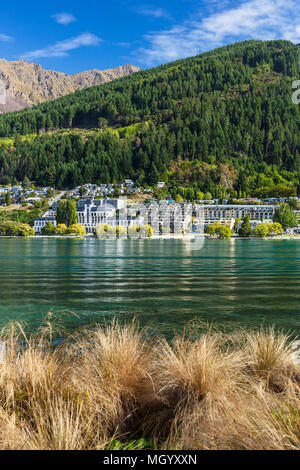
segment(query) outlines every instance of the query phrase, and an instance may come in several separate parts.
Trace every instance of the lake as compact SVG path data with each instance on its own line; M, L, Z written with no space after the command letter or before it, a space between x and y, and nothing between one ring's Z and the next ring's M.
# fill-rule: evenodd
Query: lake
M151 325L155 331L169 335L175 330L180 330L190 321L196 318L228 327L235 325L256 326L262 323L296 331L300 335L300 242L296 240L206 240L201 250L191 251L191 242L184 240L110 240L84 239L34 239L0 238L0 327L12 320L26 321L31 329L36 329L48 311L63 315L63 322L69 331L80 325L111 318L115 315L122 320L138 317L141 324ZM75 312L75 316L67 312Z

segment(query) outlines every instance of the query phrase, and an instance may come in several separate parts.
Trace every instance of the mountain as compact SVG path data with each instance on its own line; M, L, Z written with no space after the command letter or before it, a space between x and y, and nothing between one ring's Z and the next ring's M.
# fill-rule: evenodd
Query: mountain
M50 70L46 70L38 64L26 62L25 60L13 61L7 61L4 59L0 59L0 80L6 84L7 101L6 105L0 105L0 112L5 112L17 110L60 97L71 93L77 90L104 83L131 74L140 70L139 67L129 64L102 71L95 69L71 75Z
M219 198L260 194L293 194L300 189L300 106L292 103L292 82L299 77L298 62L299 48L289 41L245 41L220 48L189 58L139 72L99 86L91 87L19 112L0 115L0 183L22 181L25 176L37 184L55 184L58 188L71 187L88 182L117 182L129 177L141 185L155 185L158 180L167 182L169 193L174 197L179 194L190 201L206 193Z

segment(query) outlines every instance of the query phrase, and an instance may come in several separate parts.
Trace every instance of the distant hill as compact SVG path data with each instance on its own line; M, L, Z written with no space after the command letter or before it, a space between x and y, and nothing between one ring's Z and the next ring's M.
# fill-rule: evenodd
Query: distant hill
M102 71L95 69L71 75L50 70L46 70L40 65L23 60L15 61L7 61L4 59L0 59L0 80L6 84L7 100L6 105L0 105L0 112L9 112L57 98L71 93L77 90L104 83L131 74L140 70L139 67L129 64Z
M220 198L255 195L258 189L263 195L274 194L274 187L280 187L283 195L286 186L290 192L300 191L300 106L292 103L292 82L299 78L299 48L289 41L245 41L127 76L99 86L91 87L19 112L0 115L0 183L21 180L26 176L38 184L54 184L58 187L71 187L88 182L117 182L129 177L141 185L153 185L158 181L165 181L172 196L179 194L188 199L200 198L201 193Z

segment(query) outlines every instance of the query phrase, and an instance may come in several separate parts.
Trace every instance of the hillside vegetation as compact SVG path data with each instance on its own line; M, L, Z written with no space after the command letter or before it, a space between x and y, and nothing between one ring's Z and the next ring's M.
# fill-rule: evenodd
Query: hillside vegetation
M102 71L95 69L69 75L59 72L44 69L41 65L23 60L11 61L0 59L0 80L5 84L7 97L5 105L0 103L0 113L5 112L18 110L72 93L77 90L83 89L93 85L98 85L130 74L140 70L138 67L129 64Z
M0 137L13 138L13 146L0 145L0 182L7 183L27 177L38 184L55 184L59 187L70 187L88 182L102 183L115 182L131 177L142 185L151 185L162 179L168 182L172 194L180 193L185 185L189 187L191 198L200 191L216 196L253 194L256 189L278 185L300 188L300 107L292 103L292 81L298 77L298 47L287 41L246 41L131 75L97 87L92 87L20 112L0 115ZM19 136L33 133L37 135L36 139L24 140ZM96 128L100 130L91 134L83 129ZM83 133L73 132L72 128L81 128ZM58 132L63 127L71 132Z

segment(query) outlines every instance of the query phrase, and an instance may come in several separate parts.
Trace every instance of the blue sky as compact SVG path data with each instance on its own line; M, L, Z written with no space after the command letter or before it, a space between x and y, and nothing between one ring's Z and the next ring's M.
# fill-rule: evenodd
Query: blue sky
M2 2L0 9L0 57L9 60L17 60L23 58L29 61L39 63L46 68L69 73L74 73L93 68L105 69L129 63L145 68L196 54L226 44L247 39L268 39L281 38L290 40L295 43L300 43L300 0L206 0L202 1L192 0L141 1L133 0L82 0L41 2L34 0L28 2L16 0L12 2Z

